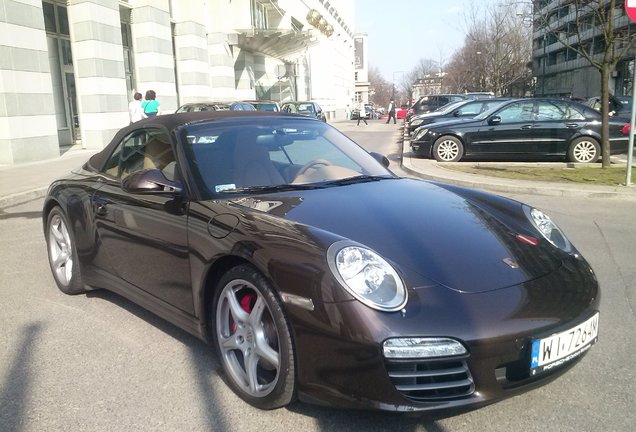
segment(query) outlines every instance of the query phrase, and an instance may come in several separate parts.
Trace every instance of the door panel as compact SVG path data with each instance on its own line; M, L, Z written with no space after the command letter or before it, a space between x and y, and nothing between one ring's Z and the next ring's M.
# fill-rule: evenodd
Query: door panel
M534 101L521 101L510 104L493 114L490 118L497 116L501 118L501 124L489 124L487 119L479 131L479 138L476 137L472 143L472 147L475 152L486 154L492 156L503 156L505 155L516 156L534 151L533 141L532 143L534 120Z
M193 308L187 230L187 212L182 198L164 194L130 194L121 189L121 180L132 173L144 169L154 168L162 170L168 178L174 174L175 159L169 136L161 130L142 129L124 138L107 163L103 170L105 184L94 193L94 211L101 252L104 260L111 265L112 273L148 293L188 313L194 313Z

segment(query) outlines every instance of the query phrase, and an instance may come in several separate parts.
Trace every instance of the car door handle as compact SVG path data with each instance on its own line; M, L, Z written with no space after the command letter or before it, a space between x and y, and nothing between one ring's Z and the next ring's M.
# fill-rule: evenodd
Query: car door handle
M568 128L575 129L573 128L578 128L579 126L579 124L573 123L567 123L566 126Z
M529 124L528 125L524 125L519 129L524 130L528 130L533 128L533 125Z

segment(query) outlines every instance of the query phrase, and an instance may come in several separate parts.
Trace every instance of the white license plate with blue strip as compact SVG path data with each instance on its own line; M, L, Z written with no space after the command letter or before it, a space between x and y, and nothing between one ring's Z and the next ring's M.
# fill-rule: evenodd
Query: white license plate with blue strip
M559 366L576 358L586 351L592 345L597 341L598 335L599 312L584 322L572 328L545 338L533 340L532 344L531 367L531 375L535 375Z

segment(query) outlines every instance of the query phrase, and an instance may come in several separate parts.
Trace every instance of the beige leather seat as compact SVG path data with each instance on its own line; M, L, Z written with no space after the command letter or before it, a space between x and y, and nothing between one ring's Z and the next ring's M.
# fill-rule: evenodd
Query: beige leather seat
M152 137L146 144L145 148L143 168L146 169L157 169L162 170L169 164L174 161L174 156L171 148L170 143L161 140L156 137Z
M236 187L266 186L284 184L285 181L280 173L276 169L269 157L269 153L264 145L257 141L258 134L256 129L246 129L240 131L237 135L234 153L234 171Z

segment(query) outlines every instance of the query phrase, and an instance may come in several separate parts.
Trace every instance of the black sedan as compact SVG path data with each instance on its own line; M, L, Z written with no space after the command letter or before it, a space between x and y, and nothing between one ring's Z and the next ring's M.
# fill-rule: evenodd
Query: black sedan
M316 102L308 101L291 101L283 104L280 111L287 113L299 114L302 115L315 118L324 122L326 122L326 116L323 110L320 105Z
M409 134L411 134L418 128L427 125L452 120L469 118L473 118L482 113L490 110L504 102L510 100L509 98L495 98L485 99L465 100L448 104L433 112L418 115L410 118L408 128Z
M593 270L552 220L539 210L505 198L453 186L396 177L387 168L387 158L368 153L330 125L305 117L271 113L226 111L167 115L139 121L119 131L109 145L74 173L51 184L43 207L43 223L51 269L58 288L69 295L100 288L114 291L210 343L217 352L229 384L242 399L261 409L285 406L297 398L314 403L395 411L417 411L477 407L545 384L575 365L597 339L599 320L599 289Z
M420 127L415 131L410 145L414 153L427 157L432 157L441 162L455 162L467 157L492 160L500 158L530 160L568 160L573 162L590 163L597 161L600 155L601 115L592 109L577 102L561 99L543 98L545 99L517 99L506 102L469 120L450 121ZM625 125L625 120L609 118L611 154L625 153L629 136L621 131Z

